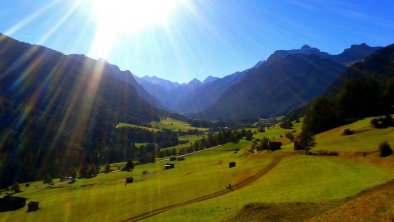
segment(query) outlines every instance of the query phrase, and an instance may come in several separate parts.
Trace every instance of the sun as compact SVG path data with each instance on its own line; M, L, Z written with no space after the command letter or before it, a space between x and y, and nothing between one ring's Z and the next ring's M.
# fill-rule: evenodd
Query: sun
M186 0L87 0L91 13L96 24L96 34L93 46L93 51L100 56L104 56L110 48L111 41L114 41L117 37L122 36L122 37L135 34L155 25L165 25L176 7Z
M109 31L127 33L133 33L153 24L160 22L165 22L179 1L180 0L89 0L93 14L100 28L104 28Z

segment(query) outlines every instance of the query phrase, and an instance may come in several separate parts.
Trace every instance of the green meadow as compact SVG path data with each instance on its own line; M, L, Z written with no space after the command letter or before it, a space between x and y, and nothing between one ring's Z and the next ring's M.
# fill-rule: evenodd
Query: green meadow
M189 123L171 118L169 117L165 117L159 121L155 121L150 123L150 127L136 125L134 124L120 122L114 127L119 128L138 128L156 132L158 131L165 130L183 131L185 132L190 130L194 130L198 129L199 131L204 132L208 131L208 129L206 128L199 128L191 126Z
M202 139L205 135L203 132L202 134L198 135L190 135L180 136L178 137L180 142L185 142L182 144L178 144L180 145L164 148L167 149L175 149L179 151L179 150L183 148L187 148L190 147L191 142L193 144L198 140Z
M294 152L292 143L287 144L281 151L272 152L248 153L252 142L243 139L238 144L230 143L187 156L185 161L174 161L175 169L164 170L164 164L171 162L166 159L157 159L155 163L136 166L132 172L112 172L89 179L81 179L72 184L55 182L55 186L49 187L39 181L30 183L30 187L26 188L21 184L23 192L16 195L40 202L40 210L27 214L25 208L11 212L0 213L0 221L119 221L139 219L147 221L222 221L241 211L245 205L253 203L275 204L280 203L324 203L331 201L342 201L367 189L394 179L394 172L392 168L375 164L360 157L356 159L345 156L308 156L301 152ZM384 141L394 144L394 128L382 129L373 129L368 118L363 120L316 135L316 150L334 150L340 152L352 152L377 151L377 146ZM254 134L255 138L281 139L289 130L275 126L262 133ZM376 152L371 154L376 160L394 163L394 158L390 157L381 160ZM356 134L349 136L341 135L345 128L353 129ZM180 138L191 142L200 138L199 136L185 136ZM110 164L113 171L121 168L125 163ZM134 177L134 183L125 185L125 177ZM299 133L302 124L297 124L291 129ZM237 163L236 167L230 169L228 164L233 161ZM229 184L233 186L233 190L228 189Z
M394 132L393 128L380 129L376 129L370 124L371 118L365 118L365 119L358 121L354 123L342 126L317 135L316 136L317 145L312 149L319 150L348 151L369 152L377 151L379 146L383 142L387 142L394 145ZM342 135L345 129L349 129L355 132L353 135Z
M198 129L200 131L206 131L209 129L205 128L197 128L190 125L189 123L171 118L169 117L167 117L162 119L158 122L151 122L152 127L155 128L162 129L166 129L180 131L185 131Z

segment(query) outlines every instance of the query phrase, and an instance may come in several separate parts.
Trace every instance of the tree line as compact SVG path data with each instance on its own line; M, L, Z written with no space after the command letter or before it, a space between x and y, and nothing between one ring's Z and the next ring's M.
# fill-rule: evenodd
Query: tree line
M180 155L191 153L224 144L230 142L234 143L238 143L240 139L244 138L248 140L252 140L253 134L251 130L244 130L246 129L236 130L226 129L215 133L211 132L205 137L199 140L197 140L193 143L190 143L190 146L186 148L182 148L177 151L177 148L168 149L164 149L160 150L158 157L164 157Z
M368 79L356 80L351 80L347 81L343 89L335 96L325 96L315 99L310 105L309 109L306 113L303 124L303 131L307 131L313 134L316 134L344 124L350 123L362 118L372 116L391 114L394 103L394 78L382 83L372 77Z

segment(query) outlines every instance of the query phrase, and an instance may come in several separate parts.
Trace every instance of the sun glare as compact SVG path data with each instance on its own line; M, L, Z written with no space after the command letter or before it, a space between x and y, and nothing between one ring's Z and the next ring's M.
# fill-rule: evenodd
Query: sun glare
M95 42L93 46L94 47L95 55L104 56L110 48L111 41L114 41L116 37L130 35L134 34L154 25L164 25L179 2L184 0L88 0L91 8L91 12L97 25L97 30Z
M171 12L176 6L177 0L102 0L90 0L93 13L97 20L99 26L113 32L131 33L158 22L164 22L169 16Z

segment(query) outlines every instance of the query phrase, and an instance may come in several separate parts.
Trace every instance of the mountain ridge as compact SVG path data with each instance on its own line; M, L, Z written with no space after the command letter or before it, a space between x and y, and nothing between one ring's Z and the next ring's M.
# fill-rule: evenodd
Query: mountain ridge
M126 82L115 79L112 65L86 57L68 56L54 50L39 46L20 42L4 35L0 35L0 126L0 149L1 153L0 170L0 186L9 185L13 182L30 180L46 174L59 175L55 170L67 172L73 167L98 164L98 157L95 153L105 154L108 147L115 148L121 141L116 141L116 130L115 125L120 122L142 124L157 120L167 112L155 108L143 99L132 85ZM64 163L60 168L58 163ZM34 170L28 167L35 166ZM126 136L122 140L127 141Z
M345 65L367 57L372 53L382 48L380 47L370 47L364 43L360 45L354 45L337 55L331 55L309 46L305 45L300 49L290 50L279 50L273 53L267 60L264 66L259 67L253 72L238 83L233 85L211 106L205 110L195 115L190 115L194 117L208 119L236 119L252 117L266 117L286 114L288 112L305 104L312 99L322 94L336 79L341 73L345 71Z

